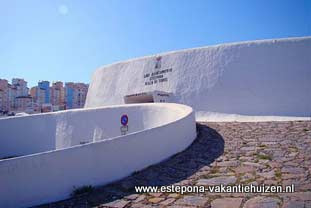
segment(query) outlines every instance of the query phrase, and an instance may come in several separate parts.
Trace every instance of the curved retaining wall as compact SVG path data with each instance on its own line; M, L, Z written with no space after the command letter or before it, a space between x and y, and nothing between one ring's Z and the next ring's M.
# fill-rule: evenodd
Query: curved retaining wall
M148 105L131 105L130 107L126 106L119 106L91 109L81 109L65 111L53 113L41 114L19 117L13 117L5 119L0 119L0 130L1 134L0 145L0 158L11 156L19 156L41 152L51 150L66 148L84 143L112 138L121 135L120 126L120 116L126 113L129 117L129 124L128 133L135 132L150 128L170 122L172 118L178 117L178 108L175 110L168 110L164 105L155 105L151 107Z
M30 116L0 120L1 127L8 122L12 126L12 121L28 123L30 118L40 119L46 118L47 122L56 123L61 121L70 122L71 129L68 124L63 132L71 132L70 136L66 133L64 139L79 137L83 131L94 132L94 128L89 129L94 123L103 128L109 126L105 130L117 133L117 128L120 132L120 116L125 113L129 115L129 128L137 131L124 136L118 136L108 139L104 133L102 138L96 137L98 141L92 143L25 156L0 161L0 207L26 207L63 199L68 197L75 187L80 187L86 185L101 185L109 183L127 176L133 172L159 162L185 149L196 138L196 131L194 115L191 107L177 104L139 104L92 109L75 110L61 113L53 113L41 116ZM25 149L30 148L40 137L34 140L31 136L33 129L24 136ZM37 145L37 150L53 147L52 141L49 147ZM28 126L20 124L20 132L26 131ZM89 121L91 125L86 125ZM17 141L13 140L17 146ZM102 120L96 117L104 118Z
M94 74L87 95L86 107L120 104L124 103L123 97L132 94L156 90L174 93L173 102L181 103L192 106L195 111L208 111L233 114L258 115L303 116L311 116L311 36L303 38L296 38L254 41L219 45L172 52L121 62L99 68Z

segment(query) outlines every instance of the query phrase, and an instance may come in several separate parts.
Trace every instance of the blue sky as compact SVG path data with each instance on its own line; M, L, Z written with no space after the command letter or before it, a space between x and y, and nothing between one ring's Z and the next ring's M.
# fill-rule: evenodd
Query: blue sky
M93 71L99 66L126 59L179 49L190 48L229 42L263 39L305 36L311 36L311 0L203 0L93 0L89 1L67 0L36 1L32 0L23 1L19 0L0 0L0 78L10 79L14 77L25 78L31 86L37 85L38 80L61 81L72 81L89 82Z

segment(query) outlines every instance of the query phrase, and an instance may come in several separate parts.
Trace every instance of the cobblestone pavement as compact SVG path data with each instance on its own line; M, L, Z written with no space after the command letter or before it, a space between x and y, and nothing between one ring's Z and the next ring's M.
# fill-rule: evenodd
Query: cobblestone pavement
M168 207L172 208L193 207L209 207L216 208L220 207L267 208L281 207L286 208L311 208L311 121L275 122L241 123L234 122L222 123L204 123L198 124L198 137L188 149L159 164L149 167L113 184L97 188L90 193L79 195L67 200L46 205L40 207L114 207L118 208L137 207ZM138 194L134 192L134 185L211 185L220 183L229 184L265 184L286 185L295 184L295 193L279 193L267 194L245 193L189 193L185 194L169 193Z

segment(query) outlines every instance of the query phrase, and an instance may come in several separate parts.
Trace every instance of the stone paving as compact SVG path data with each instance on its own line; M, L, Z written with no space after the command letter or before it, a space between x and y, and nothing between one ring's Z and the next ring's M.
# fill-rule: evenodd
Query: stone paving
M292 121L290 122L264 122L240 123L236 122L220 123L201 123L197 125L198 137L190 147L184 151L159 164L149 167L115 183L97 188L91 192L76 196L67 200L41 206L42 207L105 207L118 208L163 207L176 208L207 207L218 208L222 207L239 208L311 208L311 121ZM202 185L206 186L224 184L230 185L237 184L251 184L258 185L263 184L280 185L285 186L295 184L295 193L209 193L187 193L182 195L178 193L147 193L139 194L134 191L134 185L149 185L153 186L170 185Z

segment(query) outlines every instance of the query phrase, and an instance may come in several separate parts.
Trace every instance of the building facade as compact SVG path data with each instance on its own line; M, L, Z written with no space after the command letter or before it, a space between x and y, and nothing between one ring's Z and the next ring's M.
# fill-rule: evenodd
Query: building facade
M67 82L66 84L65 82L65 89L66 105L66 109L79 108L85 107L84 106L85 102L87 93L88 91L88 84L80 83Z
M16 108L14 108L18 111L25 111L30 113L34 111L33 108L33 98L29 95L25 96L18 96L15 98L16 102Z
M311 61L310 57L311 51L311 37L303 37L301 38L294 38L252 41L219 45L176 51L139 58L108 65L97 69L93 75L88 94L85 107L94 107L123 104L127 96L135 94L159 91L171 94L171 102L185 104L194 108L197 113L214 112L227 114L283 116L310 116L311 110L311 81Z
M55 82L52 84L50 92L51 92L51 104L53 105L53 109L56 111L57 110L64 110L65 108L65 89L63 85L63 83L58 81L59 82Z
M0 111L8 111L10 110L9 87L8 81L4 79L0 79Z
M13 78L12 80L12 84L16 89L16 94L17 98L19 96L27 96L29 91L29 88L27 86L27 82L23 79L17 78Z
M49 81L40 81L37 86L33 87L29 90L27 83L24 79L14 78L11 85L6 79L0 79L0 113L5 113L11 111L24 111L28 113L45 112L55 111L76 108L80 108L84 107L85 102L88 89L88 84L81 83L67 82L64 87L63 82L57 81L58 82L53 82L51 86Z
M40 93L43 93L40 90L44 91L44 96L43 103L50 103L50 82L48 81L41 81L38 83L38 87L41 89L36 92L38 92L37 96L40 97Z

